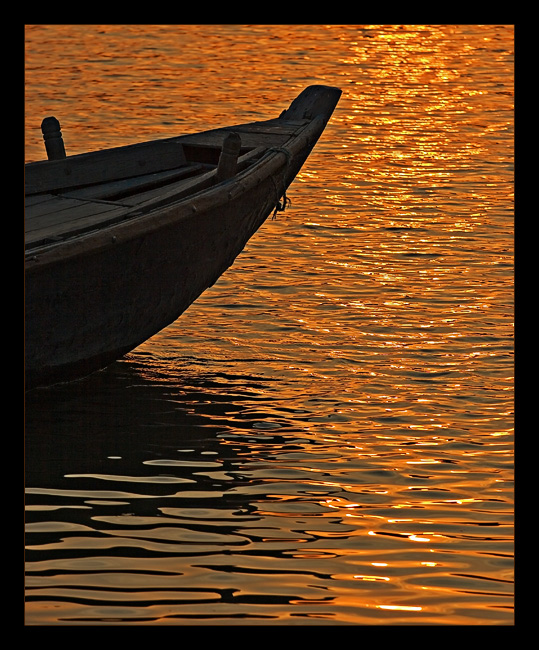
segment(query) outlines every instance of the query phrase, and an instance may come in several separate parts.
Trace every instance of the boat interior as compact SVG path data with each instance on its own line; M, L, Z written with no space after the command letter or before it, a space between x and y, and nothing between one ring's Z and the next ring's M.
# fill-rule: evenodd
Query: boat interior
M131 218L137 217L157 208L182 200L221 181L218 172L225 137L232 132L240 134L241 143L234 169L238 174L260 159L269 148L282 146L304 124L305 120L293 122L273 121L257 123L117 148L27 164L25 178L25 247L27 255L34 254L40 248Z

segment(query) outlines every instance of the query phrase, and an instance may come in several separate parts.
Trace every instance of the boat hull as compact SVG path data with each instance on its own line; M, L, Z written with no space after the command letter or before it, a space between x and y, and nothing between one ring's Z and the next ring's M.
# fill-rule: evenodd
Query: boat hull
M29 386L67 380L90 373L117 359L174 321L209 287L230 267L249 239L275 208L274 192L266 183L241 197L242 204L253 205L251 209L241 209L235 201L219 206L200 215L193 211L191 218L179 218L176 223L152 231L139 238L120 242L111 240L110 246L73 260L59 260L42 273L27 281L26 302L26 377Z
M94 233L89 233L58 246L46 248L27 260L25 294L25 364L27 389L73 380L103 368L136 347L173 322L230 267L247 242L273 211L300 169L325 127L327 117L316 121L284 150L269 151L259 164L227 181L176 203Z

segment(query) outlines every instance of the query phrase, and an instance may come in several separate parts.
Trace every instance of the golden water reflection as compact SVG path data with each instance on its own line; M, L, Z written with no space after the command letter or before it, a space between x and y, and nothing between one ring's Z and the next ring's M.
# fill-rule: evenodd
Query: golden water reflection
M511 25L29 25L26 46L26 159L44 158L39 123L45 115L56 114L61 121L68 154L278 115L305 84L326 83L343 87L343 97L323 137L290 190L291 209L263 226L231 269L184 316L110 371L105 389L95 377L71 404L65 387L54 404L35 412L37 441L47 439L45 421L51 408L50 430L72 442L73 427L87 431L96 444L66 462L57 485L46 477L29 486L32 540L29 572L36 585L28 616L36 620L138 619L145 616L158 624L231 621L332 622L359 624L510 624L512 566L513 220L513 37Z

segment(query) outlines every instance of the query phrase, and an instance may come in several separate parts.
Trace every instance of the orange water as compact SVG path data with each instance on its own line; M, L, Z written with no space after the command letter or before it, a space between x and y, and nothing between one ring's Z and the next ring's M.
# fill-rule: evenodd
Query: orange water
M53 114L61 121L68 154L278 115L302 88L315 82L339 86L344 92L331 123L290 190L291 207L261 228L231 269L176 322L121 361L82 382L31 393L27 401L27 624L69 625L511 625L513 621L513 265L513 28L501 25L29 25L26 30L26 159L45 158L39 128L42 117Z

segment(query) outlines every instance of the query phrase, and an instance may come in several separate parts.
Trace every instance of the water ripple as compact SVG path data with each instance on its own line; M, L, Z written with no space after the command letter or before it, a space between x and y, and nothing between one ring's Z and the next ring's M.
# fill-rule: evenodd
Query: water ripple
M277 116L300 88L313 82L342 86L344 95L322 138L289 191L292 207L262 227L227 273L176 322L112 367L81 381L28 394L26 408L26 624L57 625L513 625L513 31L510 25L28 25L26 35L26 158L42 159L41 118L52 113L60 118L69 154L216 126Z

